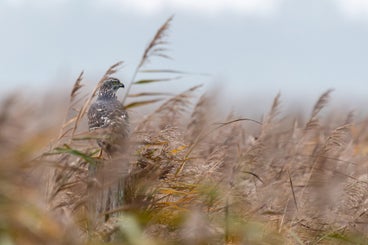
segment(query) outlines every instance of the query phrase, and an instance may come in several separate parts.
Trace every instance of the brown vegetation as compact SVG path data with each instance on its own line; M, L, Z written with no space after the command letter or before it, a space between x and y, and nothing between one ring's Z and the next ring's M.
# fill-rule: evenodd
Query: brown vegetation
M127 90L126 96L136 100L125 105L131 112L164 99L162 104L142 118L133 118L130 137L125 151L112 158L104 155L98 157L99 150L95 141L99 136L87 132L84 117L99 85L87 96L83 95L83 73L77 80L71 93L70 104L63 124L58 131L53 123L46 123L42 117L47 117L42 106L33 106L32 111L13 94L4 100L0 112L0 154L0 244L210 244L366 244L368 195L367 155L367 121L355 122L352 113L338 112L341 117L322 116L321 112L327 105L331 91L322 94L306 121L301 121L298 115L290 114L280 118L280 95L276 96L270 110L260 122L232 115L222 118L216 108L217 98L207 92L198 98L198 85L172 97L163 93L130 93L131 88L155 82L167 82L178 77L166 77L162 79L136 79L137 75L147 74L143 68L148 60L156 56L167 57L162 50L171 17L159 30L147 48ZM148 71L166 75L179 75L177 71L157 69ZM108 69L104 77L114 74L122 63L117 63Z

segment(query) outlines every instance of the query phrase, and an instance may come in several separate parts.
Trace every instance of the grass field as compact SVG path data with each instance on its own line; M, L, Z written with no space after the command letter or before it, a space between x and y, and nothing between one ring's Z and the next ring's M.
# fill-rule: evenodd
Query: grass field
M218 99L214 93L199 93L199 85L176 95L148 91L151 83L164 82L170 86L178 76L187 75L177 71L161 69L146 69L147 62L159 57L166 57L165 48L171 17L158 31L146 49L123 99L131 116L131 132L124 151L111 157L104 154L100 157L96 139L102 135L88 132L85 119L86 112L101 81L107 76L113 75L122 63L118 63L109 68L93 91L84 88L83 73L76 81L70 93L69 105L54 102L44 103L32 103L13 93L0 102L0 244L297 244L367 244L368 201L368 119L354 118L354 113L347 111L328 110L328 103L332 91L327 91L321 95L308 115L284 112L280 108L280 96L277 95L262 119L224 113L217 110ZM133 86L140 86L149 92L131 93Z

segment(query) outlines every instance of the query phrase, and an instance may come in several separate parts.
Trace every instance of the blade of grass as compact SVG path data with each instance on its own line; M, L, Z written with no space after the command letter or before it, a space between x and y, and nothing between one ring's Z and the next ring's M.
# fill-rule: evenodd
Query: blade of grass
M133 102L125 106L125 109L130 109L136 107L143 106L151 104L156 103L163 100L164 99L155 99L151 100L141 101Z
M131 98L137 97L152 96L171 96L175 95L172 93L168 93L152 92L143 92L141 93L133 94L129 94L128 97L133 97Z
M145 79L134 82L133 84L145 84L159 82L163 82L177 80L182 78L184 76L176 76L178 77L168 78L152 79Z

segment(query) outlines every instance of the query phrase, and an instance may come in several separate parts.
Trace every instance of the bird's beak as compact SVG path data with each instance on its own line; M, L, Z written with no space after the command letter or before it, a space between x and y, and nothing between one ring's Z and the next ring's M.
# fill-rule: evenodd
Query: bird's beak
M124 88L125 87L123 83L120 83L119 87Z

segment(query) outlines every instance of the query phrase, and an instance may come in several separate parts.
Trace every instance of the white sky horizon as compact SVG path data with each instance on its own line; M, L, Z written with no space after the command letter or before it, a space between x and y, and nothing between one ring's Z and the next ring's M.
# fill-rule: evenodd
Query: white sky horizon
M217 14L221 14L227 11L230 11L235 14L244 15L242 14L264 16L268 14L272 14L279 9L282 4L291 0L198 0L125 0L90 0L89 3L96 6L107 9L119 9L123 11L132 11L146 15L147 14L158 14L163 11L167 10L174 11L185 11L193 13L197 12L203 14L208 14L212 16ZM368 19L368 0L327 0L331 6L334 5L340 10L341 14L353 19ZM14 8L33 7L41 10L45 10L49 8L57 8L71 3L71 0L3 0L4 2L0 4L0 6ZM89 1L79 0L83 2L87 3Z
M280 91L285 97L292 93L297 97L302 94L313 99L329 88L334 88L336 96L361 100L367 97L368 63L368 0L211 0L88 0L73 1L69 0L0 0L0 54L0 91L11 91L17 88L48 89L52 83L59 83L70 86L79 74L81 70L85 71L86 80L93 80L100 76L110 65L120 60L125 61L125 66L118 76L128 80L145 47L157 29L171 14L175 14L169 37L169 54L175 59L170 63L161 63L165 66L196 73L211 73L213 79L221 81L229 94L240 97L244 94L275 94ZM211 78L189 78L203 83ZM151 62L159 65L161 61Z

